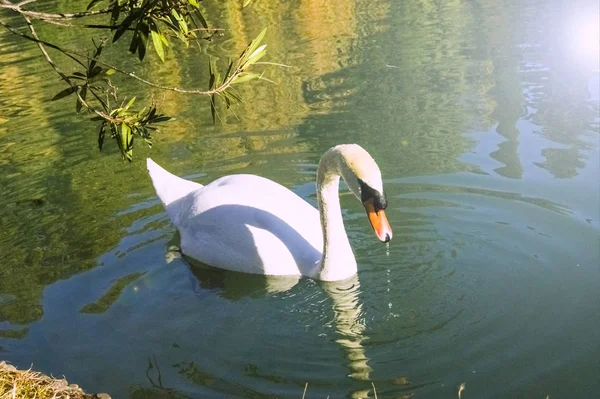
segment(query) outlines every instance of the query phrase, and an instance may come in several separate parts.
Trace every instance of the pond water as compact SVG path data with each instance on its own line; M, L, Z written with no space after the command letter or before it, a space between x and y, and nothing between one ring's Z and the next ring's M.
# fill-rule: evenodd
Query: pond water
M202 51L224 60L237 54L263 27L267 27L268 59L291 67L265 67L270 82L255 82L239 88L245 103L228 112L220 108L221 122L213 126L207 99L150 89L116 77L125 92L143 102L157 101L176 120L165 124L152 149L136 146L133 164L121 162L112 141L100 152L96 149L97 125L74 113L72 100L47 101L64 87L32 45L3 30L0 35L0 359L66 378L93 392L108 392L115 398L301 397L307 383L306 398L373 397L373 383L380 398L454 398L463 382L462 398L587 398L600 396L600 243L598 2L508 0L283 2L260 0L242 11L238 3L203 2L212 25L226 28L224 35L202 45ZM388 249L375 238L359 202L342 190L341 201L347 230L359 264L356 278L339 284L269 279L194 266L171 250L178 239L144 170L148 155L174 173L204 184L229 173L254 173L278 181L315 205L314 177L320 156L333 145L352 142L362 144L380 164L389 203L387 214L395 236ZM163 65L153 53L138 73L172 86L207 87L207 60L195 48L171 52ZM74 48L88 45L77 29L40 25L40 35ZM117 43L111 54L132 70L139 64ZM14 25L21 22L5 12L0 17Z

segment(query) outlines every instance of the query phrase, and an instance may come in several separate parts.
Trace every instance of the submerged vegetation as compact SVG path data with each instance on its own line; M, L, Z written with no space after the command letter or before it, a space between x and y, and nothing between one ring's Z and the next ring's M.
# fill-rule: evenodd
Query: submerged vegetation
M146 273L141 272L137 272L125 276L116 281L102 297L96 302L85 305L81 310L82 313L103 313L118 299L125 287L138 279Z

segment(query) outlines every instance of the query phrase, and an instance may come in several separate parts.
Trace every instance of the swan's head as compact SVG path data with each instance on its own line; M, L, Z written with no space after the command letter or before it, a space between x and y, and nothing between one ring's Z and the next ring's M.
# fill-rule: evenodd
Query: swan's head
M340 174L351 191L361 202L365 208L372 227L379 240L383 242L389 242L392 238L392 231L387 219L385 212L387 205L387 201L383 187L380 169L377 164L367 151L357 144L347 144L334 147L334 150L338 150L342 160L338 165Z

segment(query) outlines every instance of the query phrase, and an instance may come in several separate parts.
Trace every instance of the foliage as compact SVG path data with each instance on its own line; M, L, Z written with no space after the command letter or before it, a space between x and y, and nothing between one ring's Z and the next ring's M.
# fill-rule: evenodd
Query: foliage
M222 98L228 109L233 102L242 102L233 85L256 79L265 79L262 74L248 71L265 55L266 45L261 45L266 29L253 40L235 61L231 61L223 78L209 59L210 90L185 89L158 84L116 67L101 58L103 49L109 44L126 37L130 38L129 51L138 57L140 61L144 60L150 45L163 63L174 39L188 47L192 41L200 46L200 40L211 41L221 29L210 28L197 0L91 0L85 12L52 14L22 8L38 0L25 0L19 3L12 3L8 0L0 0L0 7L20 14L30 31L31 35L24 34L0 19L0 24L13 33L29 40L36 42L48 62L68 86L55 95L52 100L59 100L72 96L76 98L75 110L79 113L83 109L93 114L92 120L98 122L98 148L102 150L107 132L114 139L123 158L132 161L135 137L140 137L147 145L152 146L151 132L158 130L157 124L172 119L158 111L156 103L137 109L133 107L137 97L120 98L110 76L117 72L150 86L162 89L185 93L210 96L212 119L216 122L216 98ZM64 48L59 45L40 39L31 20L58 25L100 30L111 35L100 40L90 55ZM46 46L69 56L79 70L67 75L54 61L47 52ZM109 18L106 24L71 24L72 20ZM250 5L251 1L245 1L244 6Z

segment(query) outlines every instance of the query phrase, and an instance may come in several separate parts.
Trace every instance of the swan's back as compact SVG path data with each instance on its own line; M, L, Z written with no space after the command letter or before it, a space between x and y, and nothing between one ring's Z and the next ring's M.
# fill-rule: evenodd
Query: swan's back
M222 177L205 186L176 177L149 160L148 166L155 188L171 220L181 233L181 248L183 253L209 265L225 269L258 274L279 275L314 275L320 260L323 241L318 211L300 197L288 189L268 179L253 175L234 175Z

